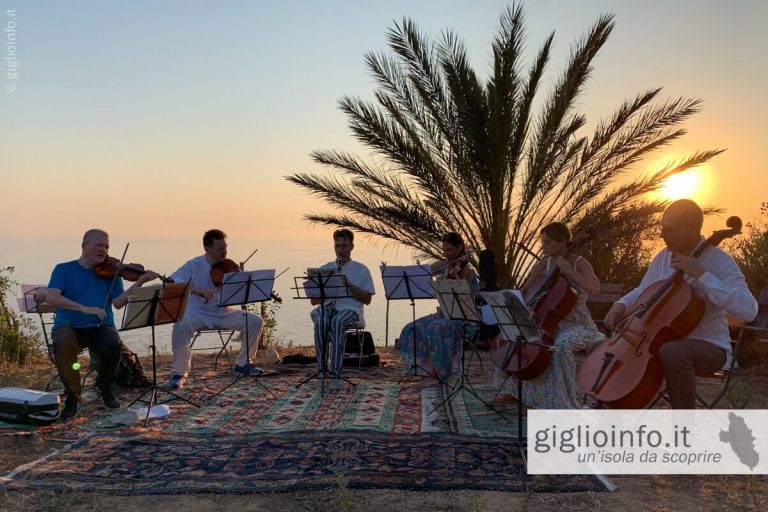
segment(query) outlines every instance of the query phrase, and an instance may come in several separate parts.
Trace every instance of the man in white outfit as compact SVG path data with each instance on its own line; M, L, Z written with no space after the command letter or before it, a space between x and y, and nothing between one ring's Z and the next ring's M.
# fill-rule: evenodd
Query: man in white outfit
M720 248L712 246L706 248L697 258L689 255L705 240L701 234L703 214L699 206L691 200L681 199L670 204L663 214L659 223L660 235L666 246L654 258L640 285L614 304L603 322L610 329L618 324L643 291L654 283L668 278L677 270L683 271L683 280L691 287L693 294L704 300L705 308L702 319L685 339L666 342L661 347L658 355L661 362L672 409L694 409L696 401L696 376L708 375L719 370L724 366L731 351L727 315L749 322L757 315L757 303L746 285L744 276L731 256Z
M227 253L226 233L217 229L210 229L203 235L204 254L188 261L171 275L173 282L189 282L191 289L190 296L185 315L173 326L172 337L173 361L172 377L168 384L169 389L178 389L182 387L190 369L191 361L191 340L198 329L229 329L241 331L245 341L246 322L247 318L247 342L243 341L241 349L236 359L235 373L246 375L251 361L255 358L259 338L262 332L263 320L257 315L240 309L217 306L217 288L210 273L214 265L223 263L226 259ZM258 375L262 373L261 369L250 365L250 375Z

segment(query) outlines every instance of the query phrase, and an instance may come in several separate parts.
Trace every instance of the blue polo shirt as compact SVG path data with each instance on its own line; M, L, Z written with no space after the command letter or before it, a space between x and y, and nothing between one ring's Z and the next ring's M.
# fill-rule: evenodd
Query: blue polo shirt
M98 277L92 269L81 266L78 260L57 264L52 273L48 287L58 289L65 298L86 306L104 307L105 302L112 280ZM105 324L115 327L111 301L123 293L124 289L122 278L118 277L112 290L110 299L106 307L106 318L100 322L98 316L60 308L56 308L54 325L53 330L64 325L68 325L75 328L90 328Z

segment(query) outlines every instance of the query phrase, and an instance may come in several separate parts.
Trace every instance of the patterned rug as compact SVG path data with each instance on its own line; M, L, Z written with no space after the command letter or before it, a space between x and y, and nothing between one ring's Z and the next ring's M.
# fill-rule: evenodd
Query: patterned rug
M395 359L385 367L344 371L354 385L343 383L339 389L321 393L317 380L313 379L300 385L312 371L311 367L298 365L274 367L281 373L255 380L247 378L232 384L233 377L202 362L196 370L197 378L188 380L186 386L177 392L181 396L195 402L200 408L177 399L169 402L172 412L168 418L150 422L148 430L142 426L114 426L110 417L113 412L100 407L100 403L91 390L83 394L84 403L78 416L72 420L56 422L49 426L36 428L28 426L0 423L0 434L16 434L33 431L50 440L72 442L100 432L193 434L212 435L243 435L297 431L352 430L405 434L436 431L473 434L516 435L516 429L492 418L482 418L484 404L463 392L444 407L439 407L444 392L434 379L426 378L401 386L398 381L407 369ZM143 391L125 390L119 399L126 405L139 396ZM493 396L493 390L486 384L480 384L481 396ZM173 397L161 390L158 394L160 401ZM484 383L488 377L477 374L474 379ZM132 407L137 409L142 405L138 403Z
M247 436L155 435L97 434L78 442L48 458L19 469L7 477L0 488L55 491L82 491L125 495L148 494L177 494L206 492L239 494L335 488L343 485L350 488L393 488L423 490L473 489L505 491L556 492L594 491L606 490L598 478L587 476L527 476L514 444L509 438L475 437L443 433L401 435L388 433L334 430L313 432L293 432Z
M422 400L425 405L431 406L432 413L425 413L426 418L422 431L426 432L441 431L483 436L501 436L518 437L518 410L516 405L493 402L497 389L488 383L471 386L467 385L457 391L450 388L428 387L422 391L423 396ZM526 429L526 420L524 415L521 424L524 437Z

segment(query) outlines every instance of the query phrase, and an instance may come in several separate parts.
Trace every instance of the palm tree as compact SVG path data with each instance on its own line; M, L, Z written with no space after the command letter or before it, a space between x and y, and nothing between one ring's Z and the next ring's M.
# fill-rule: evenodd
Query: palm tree
M536 245L539 229L555 219L569 224L576 232L600 219L618 233L635 236L624 227L633 224L650 225L664 204L643 199L667 177L706 161L721 151L702 151L630 180L627 174L642 159L686 134L680 124L699 110L701 100L681 98L659 101L660 88L648 90L623 103L607 120L600 120L590 138L579 134L588 119L576 111L576 102L591 75L591 63L614 29L613 15L602 15L585 36L574 45L566 69L542 100L538 94L549 62L554 33L548 36L527 69L522 61L525 38L522 7L516 4L503 10L492 46L492 76L483 82L470 66L462 40L447 31L435 43L419 32L414 22L406 19L388 31L390 53L366 53L365 62L376 81L375 102L347 96L339 101L355 137L375 152L368 161L348 152L321 150L312 153L313 160L331 169L327 175L296 173L286 178L331 204L332 211L305 215L310 222L347 227L437 257L441 232L459 231L470 246L493 249L502 286L518 286L535 261L523 249Z

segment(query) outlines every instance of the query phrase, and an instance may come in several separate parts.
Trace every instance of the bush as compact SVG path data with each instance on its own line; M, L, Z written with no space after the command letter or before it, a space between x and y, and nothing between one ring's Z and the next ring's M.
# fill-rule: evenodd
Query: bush
M12 287L18 284L10 278L15 267L0 268L0 361L12 364L23 364L31 362L41 357L43 353L41 349L42 345L39 334L31 320L22 317L10 308L7 303Z
M747 223L745 232L742 237L736 239L727 245L734 258L739 265L753 294L757 297L762 289L768 285L768 202L762 202L760 210L760 217L754 221Z

